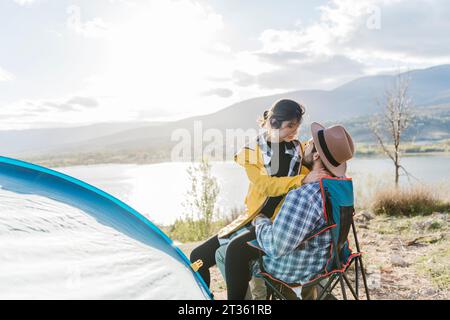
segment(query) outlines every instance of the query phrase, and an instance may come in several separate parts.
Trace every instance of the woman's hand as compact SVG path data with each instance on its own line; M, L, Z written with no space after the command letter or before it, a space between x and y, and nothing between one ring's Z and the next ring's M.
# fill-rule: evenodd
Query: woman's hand
M306 184L309 183L318 182L323 178L328 177L326 176L331 176L331 173L325 169L320 169L312 171L307 175L306 175L302 181L302 184Z
M313 143L313 139L312 138L306 142L302 143L303 142L299 142L302 144L302 147L299 148L299 152L298 152L300 156L300 157L304 157L305 150L306 150L311 143Z
M304 150L306 150L305 146L306 144L303 146L298 148L298 154L300 158L303 158L304 156Z

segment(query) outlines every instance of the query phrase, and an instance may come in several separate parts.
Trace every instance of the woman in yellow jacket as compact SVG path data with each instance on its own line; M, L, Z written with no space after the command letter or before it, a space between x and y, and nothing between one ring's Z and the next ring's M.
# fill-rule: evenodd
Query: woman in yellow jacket
M242 148L235 156L235 161L244 168L249 179L249 187L245 202L245 213L220 231L219 233L203 243L192 251L190 257L191 263L201 260L203 264L198 271L209 287L210 281L209 268L215 265L215 252L222 245L228 244L229 247L244 246L246 241L253 236L254 232L251 225L252 221L260 212L273 219L279 211L285 196L290 190L298 187L314 177L305 177L309 171L301 165L303 151L302 146L297 139L299 129L305 110L303 106L293 100L283 99L273 104L270 110L265 111L260 123L267 131Z

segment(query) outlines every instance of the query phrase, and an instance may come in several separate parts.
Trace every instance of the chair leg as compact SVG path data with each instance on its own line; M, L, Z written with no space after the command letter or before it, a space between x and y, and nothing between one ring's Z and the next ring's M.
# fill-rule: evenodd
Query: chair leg
M359 267L358 259L355 259L355 284L356 296L359 297L359 278L358 265Z
M364 268L361 257L358 257L359 259L360 264L361 268L361 273L363 280L365 290L366 294L367 300L371 300L370 299L369 291L367 283L366 276Z
M328 280L328 281L324 287L322 289L317 299L317 300L321 300L327 296L329 294L331 294L334 289L339 282L339 278L335 275L331 275Z
M334 278L332 277L330 277L330 278L326 284L322 289L318 297L317 296L317 300L322 300L322 299L327 292L330 287L332 283Z
M363 281L366 294L367 300L370 300L369 292L367 283L366 276L362 260L361 256L357 257L357 260L358 258L360 264ZM353 220L352 222L352 228L356 246L358 252L362 252L360 250L359 242L357 237L355 225Z
M344 281L342 275L339 275L339 279L344 300L349 300L347 299L347 295L346 293Z
M346 273L342 274L343 277L347 285L353 296L355 300L359 300L358 297L357 293L356 293L351 284L348 278L345 274Z
M332 286L330 290L330 292L332 292L339 282L339 278L337 278L337 279Z
M304 288L303 286L301 294L302 300L317 300L318 296L318 292L316 284L312 286Z
M265 282L266 284L266 300L271 300L272 295L272 291L270 287L268 285L267 287L267 282Z
M276 298L277 298L272 284L267 281L266 282L266 283L268 291L268 295L271 301L272 300L276 300Z
M287 299L277 287L268 281L266 280L265 282L268 289L268 292L271 291L272 299L273 300L275 300L277 298L280 300L287 300Z

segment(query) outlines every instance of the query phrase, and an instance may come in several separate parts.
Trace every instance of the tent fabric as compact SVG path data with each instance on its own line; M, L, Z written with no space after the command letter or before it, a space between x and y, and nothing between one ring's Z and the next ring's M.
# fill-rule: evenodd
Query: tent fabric
M0 156L0 188L17 193L40 195L78 208L93 216L98 222L111 227L134 239L165 253L178 261L192 272L192 279L196 282L206 299L211 299L212 295L205 283L198 273L194 272L190 266L190 261L179 248L175 246L172 240L155 225L141 214L123 202L103 191L82 181L56 171L40 166L18 160Z

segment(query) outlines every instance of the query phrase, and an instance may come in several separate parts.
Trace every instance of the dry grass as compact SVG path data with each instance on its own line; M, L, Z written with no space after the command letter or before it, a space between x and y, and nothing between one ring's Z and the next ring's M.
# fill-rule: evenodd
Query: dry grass
M405 216L428 215L434 212L448 212L450 209L450 203L440 199L439 195L430 188L419 186L404 188L389 188L379 191L373 196L372 209L376 214L384 214L394 216Z

